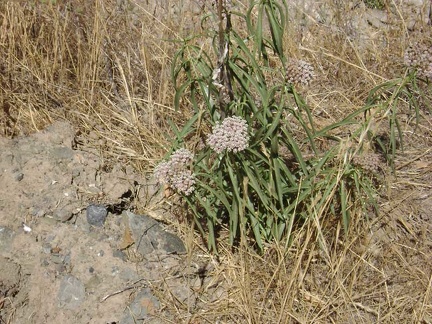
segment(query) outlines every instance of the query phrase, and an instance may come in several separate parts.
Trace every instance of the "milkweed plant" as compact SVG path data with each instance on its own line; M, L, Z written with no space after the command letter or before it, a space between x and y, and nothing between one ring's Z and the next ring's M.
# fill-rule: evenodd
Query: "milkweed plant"
M389 107L378 102L373 93L364 107L344 119L321 130L315 128L311 111L295 87L311 83L315 75L313 66L305 60L288 59L284 54L283 39L288 10L286 1L269 0L251 1L245 13L237 9L233 0L200 1L209 11L200 21L205 34L191 36L183 41L172 62L172 78L176 89L175 104L177 110L186 103L193 107L193 116L181 129L172 124L177 137L168 157L155 168L155 177L178 193L185 202L210 249L217 252L217 240L219 229L225 227L229 229L229 244L234 245L242 240L262 251L265 242L285 240L289 244L294 226L326 214L332 214L340 219L346 232L358 200L365 212L376 207L376 175L381 157L359 157L360 148L349 144L359 140L335 138L328 134L336 128L354 123L369 110L381 104L384 110ZM365 120L352 136L367 138L369 120ZM323 151L318 150L317 140L330 137L336 143ZM210 50L206 51L202 38L208 41ZM391 85L404 90L396 84Z

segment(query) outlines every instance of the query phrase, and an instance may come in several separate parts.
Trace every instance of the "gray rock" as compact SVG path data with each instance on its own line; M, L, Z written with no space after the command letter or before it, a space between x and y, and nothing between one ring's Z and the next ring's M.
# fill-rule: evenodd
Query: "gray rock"
M18 180L18 182L22 180L23 180L24 176L24 174L20 172L18 173L16 173L14 177L17 182Z
M82 206L80 202L74 199L74 190L70 188L64 188L60 190L62 190L65 192L64 196L64 200L58 205L53 205L53 201L48 201L53 211L51 216L58 221L65 222L69 220L77 213L78 213Z
M61 208L55 210L52 215L54 218L55 219L59 221L65 222L72 218L73 216L73 212L69 209L71 208Z
M186 253L186 249L184 244L180 238L176 235L165 231L157 221L150 217L145 215L136 215L126 210L126 214L128 218L129 226L132 232L135 241L136 251L143 255L146 255L156 251L168 254L174 254L172 253L181 254Z
M127 257L125 253L123 251L119 250L114 250L112 254L114 258L115 257L118 258L124 261L127 261Z
M60 308L73 310L79 307L85 298L85 288L83 284L80 280L75 277L71 275L67 275L62 278L58 294L58 305Z
M90 225L101 227L103 226L107 216L108 212L106 207L102 205L89 205L87 208L86 212L87 220Z
M160 308L160 304L158 300L152 294L150 288L145 288L137 294L134 300L130 305L125 311L123 317L119 323L120 324L134 324L148 322L159 308Z

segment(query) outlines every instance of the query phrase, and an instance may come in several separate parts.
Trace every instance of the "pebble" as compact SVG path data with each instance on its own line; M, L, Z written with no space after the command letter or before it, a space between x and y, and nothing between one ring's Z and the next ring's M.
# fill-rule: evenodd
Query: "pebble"
M112 254L114 258L115 257L118 258L124 261L127 261L127 256L123 251L119 250L114 250Z
M23 180L24 176L24 174L22 173L17 173L15 176L15 180L19 182L22 180Z
M105 206L101 205L97 205L93 204L95 205L89 205L87 208L86 212L87 220L89 224L94 226L101 227L103 226L107 216L108 212L107 208Z
M59 208L54 211L52 216L57 220L63 222L65 222L69 220L73 217L74 213L74 210L76 210L78 204L76 203L69 203Z

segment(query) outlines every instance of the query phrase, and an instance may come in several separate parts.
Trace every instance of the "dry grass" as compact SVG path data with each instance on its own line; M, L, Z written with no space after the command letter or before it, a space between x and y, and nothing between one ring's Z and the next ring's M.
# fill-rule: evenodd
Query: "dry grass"
M172 107L174 90L170 81L170 63L176 48L175 40L193 28L189 23L193 19L167 1L159 6L143 5L144 1L84 0L57 1L57 2L24 1L0 2L0 129L3 136L13 137L41 130L55 119L67 119L77 128L77 145L82 149L96 150L106 158L107 164L123 163L132 165L142 172L150 171L169 148L172 133L167 123L168 118L181 125L191 113L186 109L176 112ZM222 248L220 262L215 262L210 275L226 292L217 300L209 301L203 309L193 310L173 305L169 299L161 301L167 309L177 313L182 322L201 323L392 323L432 323L432 255L431 212L432 154L431 147L432 121L430 113L423 107L421 125L415 130L407 112L403 128L407 135L406 150L396 160L397 177L388 176L382 190L380 216L366 220L356 218L349 234L343 236L340 222L335 220L332 224L324 222L318 210L312 217L314 221L295 231L292 245L287 249L282 243L269 245L262 256L241 245L236 251ZM319 127L335 121L360 107L372 87L403 72L402 61L403 52L407 45L425 37L422 33L407 32L404 16L392 16L394 29L374 30L374 37L360 45L345 27L332 29L307 15L308 30L291 24L285 44L291 56L307 59L315 65L320 78L311 89L301 89L313 110ZM191 258L203 252L200 239L183 223L178 225L187 238ZM339 7L334 18L338 26L348 26L350 8ZM326 5L335 7L340 1L327 0ZM431 99L430 86L425 95Z

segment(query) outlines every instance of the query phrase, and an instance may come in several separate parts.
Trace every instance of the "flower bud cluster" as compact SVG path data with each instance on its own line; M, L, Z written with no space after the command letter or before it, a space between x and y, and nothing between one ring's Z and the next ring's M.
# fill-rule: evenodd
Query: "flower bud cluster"
M248 146L249 139L248 132L248 127L247 122L243 119L234 115L233 117L228 117L223 120L221 124L217 124L214 128L212 134L209 135L207 139L207 143L215 152L219 154L225 151L232 152L236 153L245 150Z
M432 46L428 46L423 44L416 44L415 46L411 46L407 48L404 54L404 62L406 66L412 69L417 69L419 77L429 78L427 79L432 80Z
M161 183L168 184L170 187L187 196L191 194L195 189L195 176L188 168L193 159L193 154L188 150L183 148L174 152L170 157L169 161L164 161L158 164L154 171L154 175Z
M315 75L313 66L309 63L305 61L301 60L291 60L287 68L286 79L288 83L295 84L308 85L313 79Z

